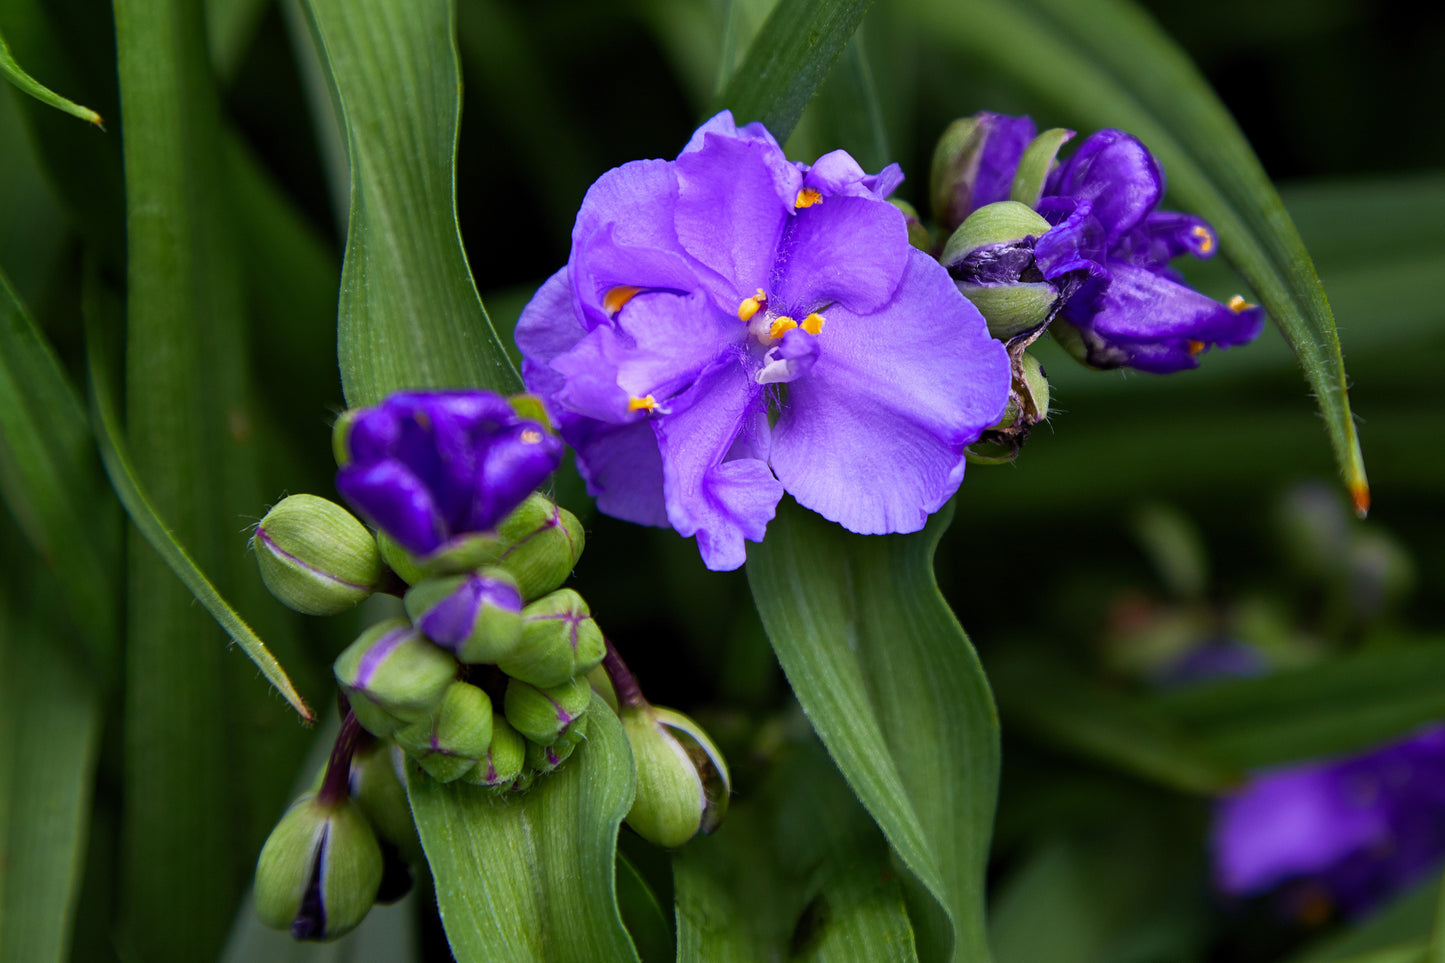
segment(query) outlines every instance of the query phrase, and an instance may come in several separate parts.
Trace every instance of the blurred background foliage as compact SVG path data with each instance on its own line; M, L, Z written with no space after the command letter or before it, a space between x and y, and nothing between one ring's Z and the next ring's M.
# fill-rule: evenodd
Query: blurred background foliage
M1012 467L970 467L939 553L939 582L989 667L1002 709L1004 768L991 885L991 930L999 963L1294 960L1422 958L1433 915L1433 881L1366 922L1286 918L1266 904L1230 902L1211 891L1205 839L1209 798L1251 767L1361 748L1445 714L1445 457L1438 373L1445 365L1445 132L1433 118L1445 88L1445 13L1350 1L1198 4L1149 0L1142 5L1198 64L1252 142L1312 252L1338 321L1374 495L1368 523L1337 516L1350 538L1300 554L1288 506L1341 497L1319 418L1288 349L1272 327L1255 347L1207 355L1202 369L1166 378L1085 371L1057 352L1045 356L1055 411ZM21 958L213 959L236 922L228 959L280 959L239 907L255 855L315 740L199 614L192 645L209 653L206 680L187 699L128 675L120 625L145 634L147 611L76 605L74 570L16 484L15 452L0 444L4 580L0 585L0 712L12 867L21 835L32 838L34 876L4 870L0 921L48 910L50 944L0 943ZM209 73L199 64L206 151L223 173L207 216L238 277L233 334L208 340L192 391L210 393L209 371L247 372L219 414L228 454L246 461L246 482L212 493L213 512L187 534L201 564L274 649L310 704L329 715L329 663L362 620L293 620L266 599L246 551L247 529L283 491L332 492L329 422L342 403L335 359L336 294L346 213L346 155L304 13L289 0L208 0ZM458 34L464 89L457 185L460 226L479 290L503 339L532 290L566 259L571 218L593 178L628 159L674 155L765 18L768 0L458 0ZM806 736L748 597L744 575L705 573L690 543L587 513L590 545L575 578L653 697L705 719L734 760L739 794L732 824L677 862L679 878L713 863L777 887L776 918L739 911L778 952L810 953L806 893L825 890L844 906L868 898L827 875L776 879L774 850L749 844L786 830L804 800L829 799L853 858L887 869L881 840ZM34 76L106 117L104 135L11 91L0 93L0 271L55 350L75 408L58 412L62 472L86 498L74 523L89 563L114 577L80 590L120 594L120 518L84 432L89 318L93 364L118 373L127 275L116 43L110 6L93 0L0 0L0 34ZM896 159L910 176L900 195L919 203L933 140L950 119L982 109L1031 113L1044 125L1084 126L1066 108L921 26L914 2L883 0L874 7L787 145L801 159L843 145L871 169ZM1215 700L1162 697L1138 679L1135 643L1169 632L1265 640L1293 667L1266 693L1224 686ZM624 837L639 884L623 888L624 914L640 942L667 951L673 867ZM146 754L178 729L207 732L180 766L144 786ZM327 950L346 960L410 939L410 909L367 925L399 942ZM1189 269L1199 287L1222 300L1241 286L1221 261ZM154 485L174 467L132 434L143 477ZM559 478L559 498L581 514L588 510L575 476ZM420 945L443 955L440 929L420 911ZM13 792L14 780L44 771L47 796ZM791 853L790 865L830 866L838 855Z

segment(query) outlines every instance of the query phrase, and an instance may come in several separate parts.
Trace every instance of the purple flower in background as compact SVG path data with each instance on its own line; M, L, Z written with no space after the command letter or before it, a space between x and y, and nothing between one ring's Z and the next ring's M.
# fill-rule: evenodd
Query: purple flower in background
M345 442L348 459L335 478L338 490L360 514L404 548L417 555L430 555L456 536L492 530L559 465L563 444L542 425L518 416L507 400L491 392L471 390L393 393L377 406L359 410L352 418Z
M904 216L884 199L902 179L896 164L870 177L842 150L827 154L810 166L789 162L772 136L758 123L738 128L725 111L701 126L675 161L639 160L608 172L590 188L575 223L569 264L547 281L523 313L516 331L528 386L545 398L600 508L611 515L696 536L704 562L714 570L737 568L745 559L744 540L759 541L785 490L804 506L861 533L915 532L958 488L964 469L963 449L999 418L1009 389L1009 365L1002 345L988 336L983 320L937 263L909 245Z
M1293 883L1357 916L1438 867L1445 854L1445 725L1436 725L1385 747L1343 759L1289 767L1262 773L1217 806L1212 833L1215 874L1220 888L1234 895L1255 895Z

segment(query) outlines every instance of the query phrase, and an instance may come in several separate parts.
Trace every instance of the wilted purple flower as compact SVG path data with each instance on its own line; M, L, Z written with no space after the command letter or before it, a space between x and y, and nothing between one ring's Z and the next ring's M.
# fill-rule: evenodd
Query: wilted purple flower
M471 390L394 393L377 406L354 413L344 445L349 458L337 474L337 488L359 513L403 547L416 555L429 555L458 535L492 530L559 465L563 445L540 424L518 416L506 399L490 392Z
M1054 335L1085 362L1101 369L1125 366L1163 374L1197 366L1199 354L1212 345L1227 347L1249 342L1261 333L1263 310L1237 297L1223 305L1191 289L1167 262L1186 253L1205 259L1217 253L1218 239L1207 221L1187 214L1156 210L1164 194L1165 178L1159 163L1139 140L1121 130L1107 129L1090 134L1048 177L1036 209L1053 227L1040 237L1023 239L1037 259L1011 280L1051 281L1062 295ZM973 189L974 206L1008 198L1008 181L997 177L997 171L1015 172L1026 146L1013 126L993 124L999 131L984 142L980 181ZM1000 283L999 264L982 250L971 257L975 262L949 266L957 278L968 283ZM1027 118L1012 119L1020 126Z
M999 418L1008 393L1009 369L1003 346L989 337L980 314L957 292L944 269L909 244L904 216L884 199L902 179L896 165L869 177L845 151L834 151L810 166L790 163L773 137L758 123L738 128L725 111L701 126L676 161L639 160L608 172L589 190L575 223L569 264L547 281L523 313L516 331L528 386L546 399L601 510L625 520L674 528L685 537L696 535L703 560L712 569L734 569L745 560L744 539L759 541L785 489L803 505L859 533L914 532L957 489L964 471L963 449Z
M1255 895L1292 883L1306 886L1350 914L1362 913L1437 867L1445 853L1445 726L1437 725L1384 747L1343 759L1270 770L1255 777L1242 789L1221 802L1216 810L1212 836L1216 880L1222 889L1235 895Z

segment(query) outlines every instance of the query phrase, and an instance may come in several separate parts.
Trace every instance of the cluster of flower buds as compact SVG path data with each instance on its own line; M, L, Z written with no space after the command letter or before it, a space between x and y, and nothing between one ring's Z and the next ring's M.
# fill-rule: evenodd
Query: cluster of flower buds
M1263 312L1239 296L1222 305L1190 289L1167 262L1185 253L1204 258L1216 253L1219 243L1210 225L1195 216L1157 209L1166 184L1160 164L1140 141L1120 130L1102 130L1088 136L1065 162L1055 158L1075 132L1059 128L1038 132L1032 119L984 112L953 122L940 139L933 158L929 195L937 234L931 248L964 295L981 311L992 334L1007 345L1013 369L1012 391L1004 418L970 452L979 461L1011 460L1034 425L1048 416L1048 389L1041 368L1025 351L1047 330L1071 354L1093 368L1129 367L1161 374L1195 367L1206 348L1240 345L1259 335Z
M336 503L311 495L289 495L260 521L252 541L264 582L280 601L305 614L339 614L376 592L401 596L406 615L372 624L333 662L347 717L321 789L299 800L275 828L257 868L257 908L263 921L303 939L331 939L356 926L371 905L409 887L408 864L423 858L403 785L406 759L439 782L469 784L494 793L520 792L565 762L586 739L595 698L589 673L614 700L633 747L640 789L630 822L646 839L672 847L716 825L727 802L727 771L717 751L690 719L647 705L577 591L562 587L581 555L585 538L577 518L534 489L557 467L562 449L530 399L460 391L395 394L376 407L348 412L337 423L338 489L376 531Z

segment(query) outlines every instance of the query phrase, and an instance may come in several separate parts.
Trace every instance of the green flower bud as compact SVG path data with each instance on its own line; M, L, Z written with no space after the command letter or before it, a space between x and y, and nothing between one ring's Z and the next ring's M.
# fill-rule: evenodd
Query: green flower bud
M381 883L383 863L380 849L371 827L357 806L344 799L333 805L324 805L310 794L297 801L280 820L263 847L257 863L254 891L256 914L267 927L288 931L298 940L326 941L340 936L357 926L372 906Z
M601 662L605 654L605 641L583 597L571 589L561 589L533 602L522 610L522 639L512 654L498 661L496 665L509 675L540 687L556 686L578 675L584 675Z
M420 556L412 554L388 536L379 532L376 536L377 545L384 560L408 585L415 585L427 578L466 573L496 562L506 546L495 534L480 532L453 537L432 555Z
M384 569L372 535L360 521L336 503L310 494L296 494L283 499L270 510L257 526L252 545L263 581L274 596L290 608L311 615L332 615L344 612L371 595L382 581Z
M533 742L546 746L555 742L569 726L585 715L591 700L591 688L583 676L554 687L540 688L515 678L509 681L504 698L505 718L517 732Z
M1022 154L1010 187L1010 199L1024 204L1032 208L1038 206L1048 175L1053 171L1055 159L1060 148L1074 136L1074 131L1061 128L1052 128L1038 134Z
M451 655L430 642L416 629L399 618L374 624L339 656L334 665L334 673L359 722L374 735L386 736L426 715L439 703L457 673L457 663Z
M413 863L420 863L424 857L404 784L404 757L395 743L376 739L354 753L349 776L349 792L354 802L361 810L380 838L394 845L405 859Z
M435 643L453 652L460 662L494 664L514 654L522 639L522 598L511 575L499 568L488 568L472 574L421 581L408 591L404 600L407 613L423 633Z
M526 759L527 740L510 725L502 714L494 712L492 726L492 740L488 752L464 778L470 783L492 789L500 790L511 789L523 772Z
M447 689L440 703L429 715L397 732L397 743L434 778L441 782L451 782L467 774L488 751L493 737L493 713L490 699L483 690L466 682L454 681Z
M537 599L560 586L568 577L582 554L585 539L582 525L575 516L539 493L534 493L500 524L497 533L503 548L496 564L513 575L525 600Z
M1025 352L1013 352L1013 378L1008 402L1003 417L999 423L984 432L977 443L968 449L967 454L970 460L977 463L994 464L1013 461L1035 425L1047 418L1050 401L1049 386L1042 366L1033 356Z
M552 771L562 764L585 739L590 716L583 716L578 719L551 745L545 746L529 741L525 742L526 750L525 762L528 769L538 774L544 774Z
M972 208L971 195L971 184L988 131L984 114L955 120L945 129L936 146L932 160L930 175L930 200L934 219L943 230L950 230L961 222Z
M632 748L637 774L636 797L625 821L644 839L665 847L679 847L699 832L709 833L718 826L725 813L731 783L724 759L703 730L683 714L642 704L624 708L620 717Z
M1030 207L1015 201L1002 201L986 205L973 212L952 234L945 245L940 261L947 267L954 267L969 255L980 249L1018 241L1026 237L1038 237L1050 230L1051 224Z

